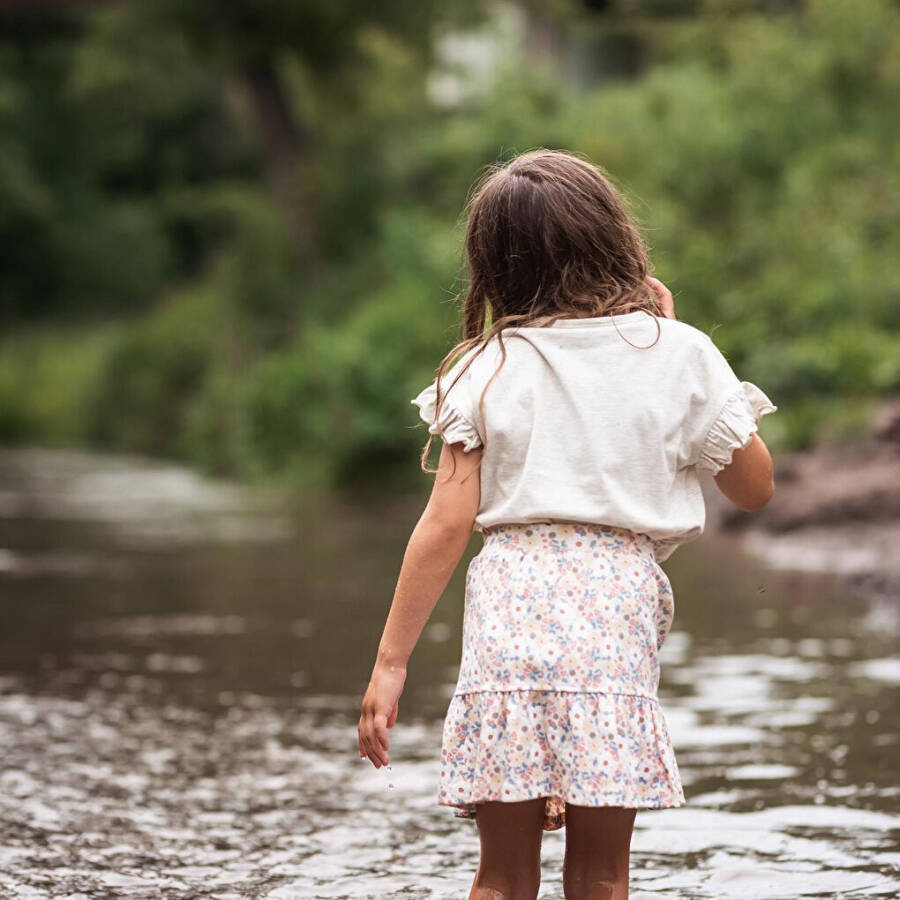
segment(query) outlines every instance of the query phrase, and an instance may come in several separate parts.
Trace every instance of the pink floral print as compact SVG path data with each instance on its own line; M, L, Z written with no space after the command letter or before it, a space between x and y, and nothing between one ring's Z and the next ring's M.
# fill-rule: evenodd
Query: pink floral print
M462 657L457 685L444 722L438 804L454 807L457 817L474 818L477 803L489 800L516 801L546 796L545 831L565 826L565 804L654 808L681 806L685 800L670 735L657 697L660 650L674 618L674 600L668 577L656 561L654 542L648 536L612 526L569 522L500 525L484 531L485 544L467 568Z

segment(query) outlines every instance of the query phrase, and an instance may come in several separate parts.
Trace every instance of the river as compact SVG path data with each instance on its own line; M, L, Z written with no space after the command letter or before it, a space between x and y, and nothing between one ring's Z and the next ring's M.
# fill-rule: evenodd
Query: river
M407 538L425 498L403 497L382 504L319 503L314 511L226 484L205 481L180 468L141 460L45 450L2 450L0 457L0 737L0 896L12 898L465 898L478 858L477 828L435 804L441 722L456 679L462 617L463 564L439 604L414 655L392 740L392 767L378 770L357 757L356 726L359 706ZM675 589L676 620L664 646L660 698L672 733L688 803L679 809L639 811L632 848L632 898L876 898L900 894L900 755L898 751L900 599L876 601L850 596L829 576L769 569L724 538L708 535L682 548L665 565ZM564 830L545 834L542 898L560 898Z

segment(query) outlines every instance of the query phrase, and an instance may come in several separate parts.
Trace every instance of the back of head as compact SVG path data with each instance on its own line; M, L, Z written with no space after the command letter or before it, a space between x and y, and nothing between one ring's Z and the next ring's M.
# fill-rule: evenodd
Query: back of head
M539 149L522 154L506 163L491 166L475 188L468 204L469 217L465 242L469 281L462 308L462 340L441 360L436 377L436 410L442 409L443 397L496 335L502 359L481 394L479 408L485 429L483 397L507 357L502 332L506 327L547 325L560 318L605 316L643 310L654 316L662 316L658 297L646 281L649 271L646 247L615 186L600 169L572 153ZM476 350L445 389L442 377L454 359L469 350ZM421 455L422 469L433 472L426 464L434 435L430 433Z
M658 316L657 298L645 281L649 270L646 247L616 188L600 169L577 156L563 151L533 150L489 169L470 199L465 248L470 279L463 309L463 339L481 338L490 319L491 333L510 325L540 324L561 317L600 316L643 309Z

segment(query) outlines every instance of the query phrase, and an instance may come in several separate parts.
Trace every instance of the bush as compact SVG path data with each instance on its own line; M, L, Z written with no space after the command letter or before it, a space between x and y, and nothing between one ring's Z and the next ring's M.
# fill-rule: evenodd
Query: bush
M177 295L126 333L110 353L103 366L89 409L88 433L90 440L101 446L122 448L134 452L177 457L182 453L189 409L194 398L202 389L206 378L215 361L217 347L222 347L220 305L208 291L196 291Z

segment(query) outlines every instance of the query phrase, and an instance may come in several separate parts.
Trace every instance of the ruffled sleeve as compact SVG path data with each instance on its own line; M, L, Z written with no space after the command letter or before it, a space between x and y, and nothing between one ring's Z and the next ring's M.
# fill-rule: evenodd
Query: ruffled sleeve
M730 395L707 433L701 447L696 466L716 474L731 463L734 451L748 446L754 433L758 431L759 420L764 415L774 412L778 409L760 388L748 381L741 381L738 388Z
M437 391L436 382L432 382L410 401L418 407L421 419L428 424L429 433L440 436L446 444L461 442L465 453L483 446L481 437L472 419L474 418L472 411L462 409L466 404L466 390L468 383L464 376L454 385L453 369L441 378L442 393L439 420L435 413Z

